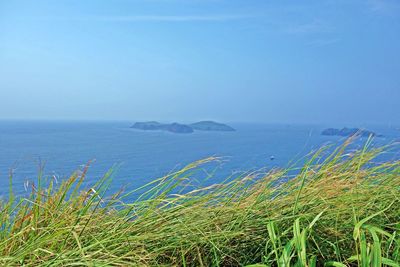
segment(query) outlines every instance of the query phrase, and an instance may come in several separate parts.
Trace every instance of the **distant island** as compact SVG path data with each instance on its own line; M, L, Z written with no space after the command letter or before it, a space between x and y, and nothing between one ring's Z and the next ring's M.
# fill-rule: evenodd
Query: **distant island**
M235 129L225 124L215 122L211 121L202 121L195 123L189 125L195 130L204 131L235 131Z
M349 137L357 134L360 136L365 137L374 136L378 137L382 137L383 136L372 131L367 130L358 128L349 128L345 127L341 129L332 128L328 128L324 130L323 130L321 134L327 136L338 136Z
M131 128L142 130L161 130L168 131L174 133L191 133L194 131L193 128L187 125L177 123L165 124L160 123L155 121L151 121L149 122L136 122Z
M161 130L170 132L175 133L192 133L196 130L201 131L235 131L235 129L225 124L220 123L211 121L203 121L194 123L189 125L177 123L165 124L154 121L150 121L148 122L137 122L130 127L134 129L145 130L150 130L152 131L157 130Z

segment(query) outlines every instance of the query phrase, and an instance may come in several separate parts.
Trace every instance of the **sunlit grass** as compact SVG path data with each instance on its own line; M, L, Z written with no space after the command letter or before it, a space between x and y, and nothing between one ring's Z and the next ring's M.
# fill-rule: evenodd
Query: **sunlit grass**
M39 181L28 198L15 198L10 187L9 201L1 203L0 266L172 266L244 266L253 264L263 266L399 266L400 258L400 161L377 163L372 162L386 148L370 148L369 140L364 148L356 151L349 151L347 142L327 155L328 149L324 148L315 153L296 176L287 181L288 170L274 170L265 174L254 173L235 179L228 179L220 184L196 188L189 183L197 171L219 159L209 158L193 163L181 170L156 180L149 184L125 195L121 193L109 197L107 189L111 181L111 170L91 188L81 188L88 168L75 173L61 184L56 186L52 180L46 188ZM142 194L135 202L123 202L131 194L138 194Z

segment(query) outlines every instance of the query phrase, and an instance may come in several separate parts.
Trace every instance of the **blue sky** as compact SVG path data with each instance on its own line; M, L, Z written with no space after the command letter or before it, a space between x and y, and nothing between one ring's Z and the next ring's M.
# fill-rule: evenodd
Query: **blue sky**
M0 119L79 119L189 121L208 119L228 121L303 123L400 123L400 2L396 0L336 0L300 1L210 0L81 0L33 1L5 0L0 2Z

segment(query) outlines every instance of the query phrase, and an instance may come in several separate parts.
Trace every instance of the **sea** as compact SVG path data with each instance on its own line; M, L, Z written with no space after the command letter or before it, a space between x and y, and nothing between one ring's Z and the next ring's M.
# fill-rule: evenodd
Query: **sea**
M218 162L212 173L205 179L204 184L218 183L229 177L262 169L267 171L272 169L299 166L309 157L310 153L325 145L338 145L345 141L343 137L320 135L323 129L331 126L340 127L353 125L260 124L240 123L230 123L237 130L233 132L205 132L197 131L191 134L177 134L161 131L144 131L131 129L132 122L124 121L111 122L85 121L0 121L0 198L5 199L9 196L9 186L11 181L14 194L22 196L29 193L31 189L25 185L37 183L38 176L53 180L59 184L76 170L80 170L89 162L89 167L84 185L88 188L111 170L112 180L109 190L110 194L123 189L127 191L136 189L158 178L176 171L195 161L210 157L218 157ZM367 128L385 136L373 139L375 145L393 144L400 140L400 129L389 125L372 125ZM381 160L393 160L400 159L400 149L394 144ZM366 139L361 138L353 145L361 148L365 143Z

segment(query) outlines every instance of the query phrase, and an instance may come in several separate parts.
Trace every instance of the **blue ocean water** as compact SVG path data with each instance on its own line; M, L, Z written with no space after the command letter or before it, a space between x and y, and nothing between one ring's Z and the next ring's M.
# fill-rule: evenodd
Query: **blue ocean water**
M41 121L0 121L0 196L7 197L9 188L9 174L12 169L14 191L18 194L25 194L24 181L36 181L40 165L44 165L44 176L56 176L59 181L69 176L75 170L80 168L90 160L94 160L91 165L86 180L87 185L93 184L117 163L118 167L115 171L110 191L118 190L125 185L127 190L136 188L172 171L183 167L188 163L211 156L224 156L224 162L209 182L217 182L234 173L265 168L286 167L292 160L300 159L311 151L327 143L340 143L344 138L321 136L320 132L326 126L316 125L250 124L230 124L238 130L234 132L196 132L192 134L175 134L167 132L133 130L129 128L132 122L63 122ZM378 143L387 144L400 137L400 131L389 127L370 127L386 137L376 139ZM397 149L386 155L388 159L399 158ZM363 140L359 140L360 146ZM271 160L272 155L275 159Z

